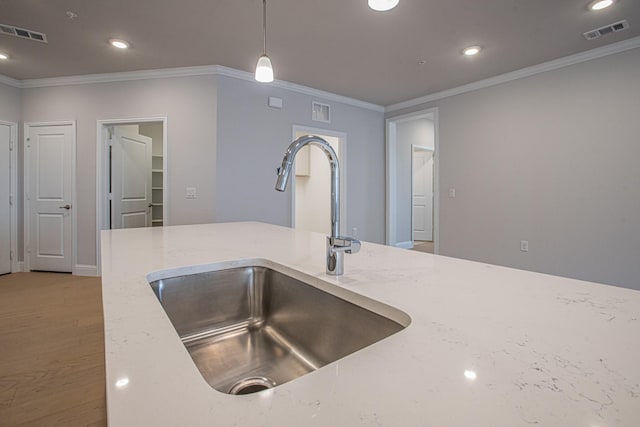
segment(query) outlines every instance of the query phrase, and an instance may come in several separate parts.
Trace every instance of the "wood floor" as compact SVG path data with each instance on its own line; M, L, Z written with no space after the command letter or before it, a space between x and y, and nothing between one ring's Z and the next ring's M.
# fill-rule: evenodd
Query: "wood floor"
M100 279L52 273L19 273L0 276L0 426L106 426L105 391L104 338Z
M428 253L434 254L434 242L432 241L414 241L414 246L411 250Z

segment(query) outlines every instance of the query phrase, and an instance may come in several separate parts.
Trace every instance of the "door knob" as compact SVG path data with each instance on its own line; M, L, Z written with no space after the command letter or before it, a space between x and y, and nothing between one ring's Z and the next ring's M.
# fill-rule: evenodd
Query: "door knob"
M67 210L71 209L71 205L69 204L67 204L63 206L58 207L61 209L65 209Z

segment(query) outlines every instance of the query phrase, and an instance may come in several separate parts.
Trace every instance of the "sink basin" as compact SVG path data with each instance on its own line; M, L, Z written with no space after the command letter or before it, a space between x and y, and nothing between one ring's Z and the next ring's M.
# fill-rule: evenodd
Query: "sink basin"
M218 391L231 394L247 394L277 386L309 373L398 332L408 326L410 319L404 312L291 269L287 274L276 270L269 267L253 265L158 279L149 283L199 370L207 382Z

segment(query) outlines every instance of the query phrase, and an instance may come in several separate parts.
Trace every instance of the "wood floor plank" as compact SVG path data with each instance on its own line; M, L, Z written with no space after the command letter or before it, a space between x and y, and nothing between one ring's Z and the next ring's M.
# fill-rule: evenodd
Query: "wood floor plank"
M20 273L0 276L0 424L9 426L36 425L106 426L104 346L104 330L100 279L52 273Z

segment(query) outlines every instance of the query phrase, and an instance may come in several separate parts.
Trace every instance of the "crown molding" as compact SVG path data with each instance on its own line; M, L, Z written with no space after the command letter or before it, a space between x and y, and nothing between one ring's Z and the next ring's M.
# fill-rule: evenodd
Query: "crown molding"
M326 100L333 101L366 109L379 112L385 112L385 107L378 105L332 93L281 80L273 80L275 81L266 85L308 95L314 97L322 98ZM263 85L265 83L256 83L253 73L238 70L221 66L216 66L217 70L216 74L220 75L248 81Z
M22 86L21 81L19 80L14 79L4 75L0 74L0 83L5 84L12 87L21 88Z
M103 83L168 78L201 76L212 75L229 77L254 83L258 85L264 84L256 82L252 73L217 65L208 65L206 66L198 66L111 73L81 75L36 79L16 80L0 75L0 82L24 89L61 86ZM276 79L270 86L324 99L378 112L384 112L384 107L374 104L328 92Z
M626 51L640 47L640 37L636 37L619 42L572 55L525 68L493 77L439 92L384 107L387 113L413 107L446 98L489 87L546 72Z
M35 88L90 84L129 81L154 79L159 78L187 77L191 76L216 75L216 66L197 66L193 67L184 67L123 72L81 75L35 79L21 80L21 88Z

